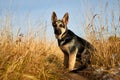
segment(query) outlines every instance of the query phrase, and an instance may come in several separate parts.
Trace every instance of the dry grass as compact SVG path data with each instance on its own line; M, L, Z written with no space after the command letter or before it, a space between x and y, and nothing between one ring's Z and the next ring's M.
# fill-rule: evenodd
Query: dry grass
M105 25L105 23L97 23L94 21L93 21L97 15L93 15L93 19L92 20L93 22L86 26L86 32L87 36L85 36L89 39L96 49L96 50L92 55L92 64L94 65L108 67L112 67L119 66L120 64L120 47L119 49L120 45L120 41L119 28L120 30L119 26L119 22L118 20L118 24L113 26L113 25L112 23L109 27L112 29L109 29L114 31L112 32L115 34L113 34L109 31L108 25ZM101 18L103 16L100 16L96 17L96 20L102 21ZM114 20L111 22L114 23Z
M86 37L94 46L96 49L96 51L92 54L91 63L92 61L92 66L94 70L93 69L92 74L94 74L96 78L91 77L93 78L91 79L106 80L111 79L115 80L119 80L120 79L120 75L118 75L117 74L119 74L120 72L120 38L119 31L120 29L119 18L115 18L114 12L112 10L111 14L112 12L112 22L108 21L108 16L98 15L100 14L94 14L96 15L91 14L92 16L90 21L88 25L87 23L87 26L83 26L85 27ZM116 78L112 77L114 76L116 75L118 76L116 77L118 78L114 77ZM116 21L114 20L117 19ZM107 76L108 75L110 76Z
M93 64L106 67L112 67L119 66L120 64L120 53L119 55L120 51L120 38L114 37L115 36L111 37L107 40L105 41L100 42L102 41L95 41L94 44L97 50L93 55L93 56L92 60Z
M62 80L67 79L67 76L64 76L64 70L63 68L61 52L58 50L60 49L55 46L54 47L53 41L49 42L45 41L45 40L40 38L36 38L36 36L30 34L28 38L28 36L25 36L23 38L22 34L19 35L17 37L13 36L12 30L8 27L12 27L8 25L7 26L3 26L3 27L0 32L0 80ZM96 49L95 53L92 54L92 60L91 58L92 64L92 66L98 67L111 68L118 66L120 66L120 38L116 36L112 36L107 39L102 38L104 37L97 39L99 38L95 36L99 33L95 32L94 33L94 34L88 36L89 40L91 40L92 44L96 47ZM94 28L92 28L93 30L87 30L91 32L89 34L93 32L91 31L94 31ZM93 38L89 37L91 36L95 37ZM19 34L19 30L18 29L18 34ZM26 34L28 35L28 33Z
M53 44L52 40L50 43L46 42L40 38L35 38L37 37L31 36L34 34L27 36L25 34L23 38L22 34L19 35L17 37L13 36L13 33L9 27L11 27L8 23L7 26L3 26L1 29L0 34L0 80L51 80L60 79L60 76L62 75L59 75L62 71L62 62L61 58L59 58L53 53L59 53L56 50L57 48L51 44ZM60 73L56 73L59 72L61 72ZM19 34L19 32L17 33Z

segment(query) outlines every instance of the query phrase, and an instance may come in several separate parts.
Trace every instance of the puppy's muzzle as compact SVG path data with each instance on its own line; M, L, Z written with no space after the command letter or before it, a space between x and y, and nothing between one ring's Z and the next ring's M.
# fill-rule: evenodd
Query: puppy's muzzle
M55 29L54 33L57 35L60 35L62 33L60 29Z

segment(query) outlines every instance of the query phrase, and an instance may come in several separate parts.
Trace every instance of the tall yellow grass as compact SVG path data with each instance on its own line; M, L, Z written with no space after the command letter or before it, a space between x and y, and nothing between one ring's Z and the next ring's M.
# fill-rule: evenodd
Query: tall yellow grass
M116 25L113 19L111 25L110 24L108 28L108 25L105 25L105 22L102 23L101 21L105 21L103 19L101 15L98 15L98 18L96 13L96 15L93 15L92 20L92 22L87 25L85 29L86 31L86 37L89 39L96 49L96 50L92 55L92 61L93 65L108 67L112 67L119 66L120 64L120 38L119 31L120 27L119 29L119 24L118 25L117 23L119 23L119 20L116 23ZM99 23L95 23L97 22L95 21L94 20L96 16L96 20L99 20ZM112 33L110 31L108 30L112 30ZM108 18L107 15L106 18ZM115 34L112 34L113 32ZM108 23L107 20L106 22Z
M35 38L39 36L34 36L34 34L30 34L28 33L24 35L20 34L20 30L18 30L17 35L18 33L17 37L13 36L14 32L12 32L11 28L12 26L8 23L9 21L10 20L6 18L5 24L2 27L0 31L0 80L51 80L59 79L58 73L59 74L61 74L56 72L57 70L60 72L61 72L62 68L61 66L62 66L61 58L57 58L56 55L52 55L55 53L59 53L56 50L60 51L54 45L53 47L53 42L48 42L43 39L39 38ZM43 32L41 31L40 33L42 34Z

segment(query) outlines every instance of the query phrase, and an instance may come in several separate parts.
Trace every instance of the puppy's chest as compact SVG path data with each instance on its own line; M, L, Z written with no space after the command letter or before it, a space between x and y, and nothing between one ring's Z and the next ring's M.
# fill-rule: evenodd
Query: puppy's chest
M66 38L66 39L59 42L57 43L59 43L59 47L64 51L68 53L72 53L70 52L73 51L75 48L75 39L70 38Z

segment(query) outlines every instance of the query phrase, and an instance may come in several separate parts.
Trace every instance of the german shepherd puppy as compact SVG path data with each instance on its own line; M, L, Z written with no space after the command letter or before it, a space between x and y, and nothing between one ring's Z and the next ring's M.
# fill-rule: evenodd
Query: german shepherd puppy
M88 64L90 64L90 54L93 52L94 48L89 42L81 38L76 35L70 30L67 27L69 16L69 15L70 14L66 13L61 20L57 19L57 16L55 12L53 12L52 14L51 21L52 19L52 24L54 31L54 33L58 41L58 44L61 50L63 51L64 55L64 66L69 69L70 72L76 72L80 70L82 70L86 68L87 68ZM75 66L77 60L77 64L79 61L79 67L75 69Z

